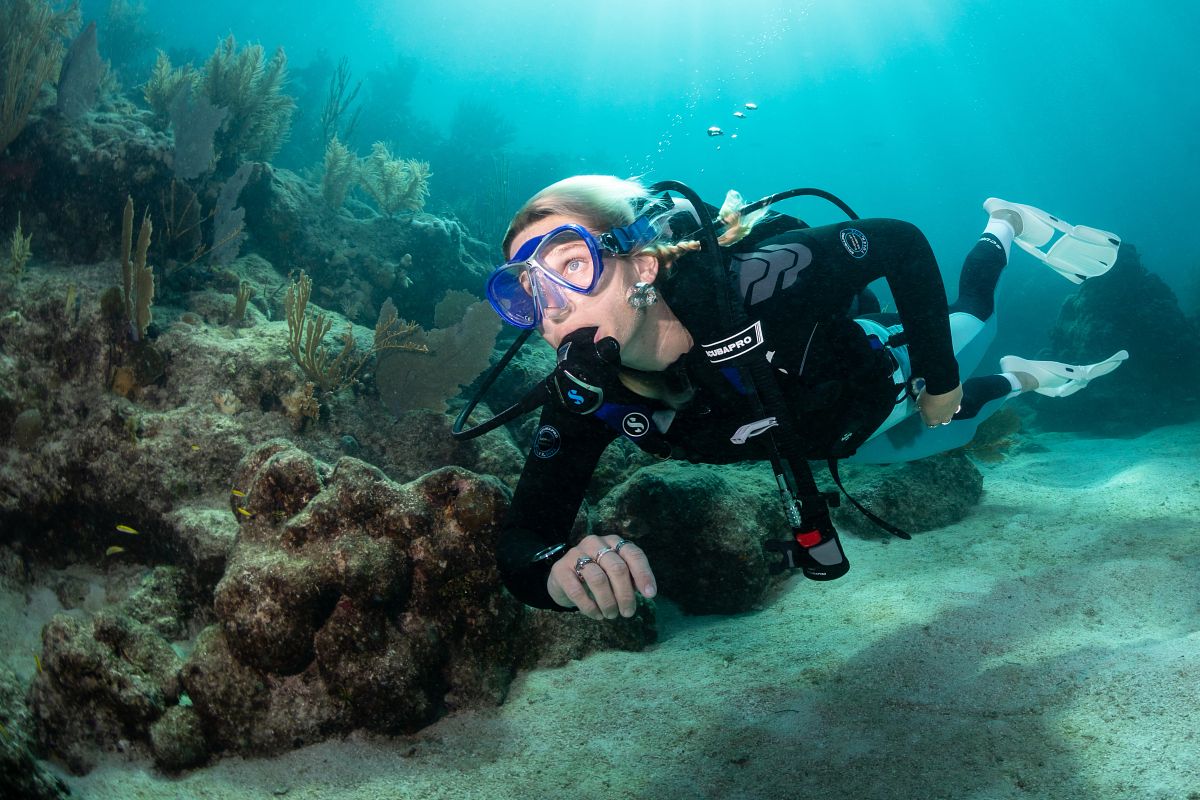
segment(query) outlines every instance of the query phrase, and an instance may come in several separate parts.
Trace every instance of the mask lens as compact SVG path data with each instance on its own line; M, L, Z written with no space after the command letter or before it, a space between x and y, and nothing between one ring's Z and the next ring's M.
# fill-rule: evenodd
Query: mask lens
M569 229L557 232L543 240L535 250L532 260L551 272L566 283L579 290L587 291L593 288L599 272L592 249L578 232Z
M537 309L553 318L568 307L567 291L548 277L544 268L525 262L497 270L489 280L488 295L495 310L505 319L518 327L530 328L538 324Z
M490 279L488 285L488 295L496 311L505 319L518 327L531 328L536 324L536 309L526 265L522 263L497 270Z

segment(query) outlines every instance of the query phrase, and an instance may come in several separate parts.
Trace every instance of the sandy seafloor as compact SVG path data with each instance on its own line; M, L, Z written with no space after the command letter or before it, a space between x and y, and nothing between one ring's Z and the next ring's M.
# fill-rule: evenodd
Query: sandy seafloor
M1041 435L1042 451L985 466L985 498L965 522L902 542L846 537L852 573L828 585L792 578L756 612L734 617L686 617L659 603L661 642L645 652L598 654L563 668L523 674L503 707L450 717L414 736L392 739L360 737L313 746L272 760L229 759L172 780L146 764L113 757L87 777L69 779L76 796L87 798L260 798L497 798L856 798L1200 798L1200 423L1121 440Z

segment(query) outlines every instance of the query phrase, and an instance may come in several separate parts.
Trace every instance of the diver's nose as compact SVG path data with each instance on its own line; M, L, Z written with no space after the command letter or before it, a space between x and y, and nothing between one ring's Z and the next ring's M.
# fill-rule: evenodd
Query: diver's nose
M562 305L557 305L553 307L548 307L544 309L543 316L550 321L557 323L563 321L569 314L572 309L572 307L569 301L564 300Z
M538 285L538 298L542 307L542 313L543 317L553 322L558 322L565 318L573 308L569 298L564 290L553 282L539 276Z

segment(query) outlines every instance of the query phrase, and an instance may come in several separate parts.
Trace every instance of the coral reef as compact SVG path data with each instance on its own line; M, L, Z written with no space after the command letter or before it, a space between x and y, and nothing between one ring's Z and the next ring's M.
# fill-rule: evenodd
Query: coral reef
M190 82L185 82L172 95L166 111L174 134L173 170L176 177L185 180L192 180L208 172L213 168L216 155L216 134L227 121L229 116L228 109L215 106L207 97L195 90Z
M46 18L47 3L17 0L0 7L4 52L21 67L17 91L6 90L0 225L18 228L21 279L12 282L0 328L0 554L61 605L42 630L37 673L0 677L1 769L28 771L21 795L54 797L59 790L30 754L53 758L75 772L87 771L105 752L150 759L168 773L192 769L223 753L266 754L354 731L411 732L445 713L502 702L516 669L556 665L603 648L641 649L655 638L655 605L610 624L523 608L501 590L490 552L521 464L533 417L465 443L448 435L460 388L480 374L493 354L499 323L475 295L489 272L490 252L455 220L425 212L432 167L422 160L397 158L381 141L361 160L342 142L356 120L356 89L344 60L328 80L329 100L316 128L328 143L325 173L299 174L260 161L279 149L292 119L285 57L224 39L204 65L175 68L162 53L142 91L149 109L136 109L98 88L95 28L87 29L59 83L57 108L49 98L76 9ZM624 530L626 520L656 553L688 547L687 565L663 558L664 594L695 614L751 608L769 586L760 540L780 530L775 493L763 471L657 465L624 441L602 459L575 532ZM552 353L529 352L501 381L490 401L510 401L549 371ZM469 109L458 117L455 143L499 135L471 133L484 111ZM425 154L420 127L400 131L396 151ZM508 187L508 169L498 161L491 215ZM110 19L137 18L142 9L119 1ZM739 515L716 503L723 492L743 500ZM26 229L37 234L38 259L30 262ZM483 152L459 173L494 160ZM704 562L694 581L681 570ZM149 34L134 31L145 55Z
M43 87L58 77L65 50L63 39L70 36L79 23L79 4L73 1L61 11L56 11L48 0L7 0L0 8L0 155L20 135L36 105Z
M338 209L344 204L347 193L357 179L358 162L353 154L335 135L329 142L325 151L322 181L322 195L327 203L333 208Z
M155 114L158 124L164 127L169 122L171 104L179 93L185 89L189 90L195 86L197 81L196 70L190 63L177 68L172 66L169 56L160 50L150 76L143 86L143 98L149 107Z
M718 467L667 462L640 469L604 497L591 515L592 532L600 535L615 534L638 540L654 565L660 591L690 614L738 613L755 607L772 584L763 547L765 540L785 538L789 530L779 505L778 491L767 470L755 464ZM863 504L893 524L914 533L948 525L963 519L982 494L982 475L962 455L941 455L904 465L867 469L849 466L844 470L847 486ZM880 532L854 508L834 509L834 521L841 531L876 537Z
M369 349L359 350L352 329L348 328L342 337L343 347L337 354L322 345L322 341L334 323L321 312L310 318L306 312L312 286L311 281L302 270L298 281L289 286L284 303L289 332L288 347L294 361L311 381L324 392L335 392L353 383L371 357L386 351L403 351L417 353L428 353L428 347L420 342L408 341L418 326L400 320L389 300L385 306L376 325L373 343Z
M271 753L357 729L392 732L417 729L446 711L501 702L516 668L563 662L599 648L641 648L655 637L651 609L602 629L576 616L547 624L553 613L528 611L501 591L491 552L508 494L498 482L451 467L431 472L406 485L395 484L374 467L347 456L330 467L280 439L253 448L234 471L232 482L240 488L224 512L239 528L224 574L213 593L214 623L201 630L187 659L181 659L167 641L184 633L169 622L190 617L180 573L162 569L148 573L125 601L86 620L57 615L43 631L42 670L34 677L30 700L38 744L76 772L86 772L102 750L151 755L164 770L172 771L200 765L214 752Z
M97 44L96 25L93 20L73 42L64 59L58 84L56 109L68 119L76 121L94 108L98 100L102 81L105 76L106 68L100 57Z
M123 282L124 317L129 321L135 339L143 338L152 319L151 308L155 291L155 281L152 267L148 265L147 259L153 228L148 210L143 214L135 250L133 244L133 224L134 208L133 199L128 197L123 214L121 248L121 266Z
M252 171L252 165L243 163L232 176L221 185L213 212L213 224L212 245L208 253L210 265L223 266L230 264L236 257L247 236L245 232L245 209L238 206L239 196L249 178Z
M847 489L856 500L887 521L910 533L917 533L951 525L963 520L982 497L983 475L962 450L924 458L913 462L883 466L845 465L841 471ZM832 511L832 518L840 529L874 538L889 537L847 502Z
M224 157L235 156L241 160L266 160L277 152L288 132L295 107L293 99L282 92L287 80L287 59L282 47L268 60L261 45L251 45L238 49L235 38L231 35L218 44L199 75L199 84L213 105L229 109L230 117L226 130L218 133L218 149Z
M352 137L362 110L362 104L357 105L343 125L343 121L354 104L362 87L362 80L357 81L351 88L350 79L349 59L343 55L330 77L326 98L320 117L321 142L326 143L339 138L345 140Z
M375 142L369 156L360 160L357 172L359 185L363 187L383 214L390 217L401 211L421 211L428 196L429 180L432 174L427 163L414 160L395 158L383 142Z
M29 732L31 715L24 702L25 688L20 678L0 663L0 785L5 791L5 796L30 800L58 800L69 795L67 785L37 761L31 747L33 742Z
M160 52L149 79L143 89L143 97L153 112L156 124L162 128L169 121L175 133L178 156L184 163L176 172L180 177L192 179L207 170L214 151L223 167L220 171L227 175L242 161L267 160L276 153L287 136L295 109L295 101L283 91L287 81L287 59L282 47L268 60L261 45L252 45L240 48L231 34L219 43L203 67L198 69L189 64L175 69L166 53Z
M502 325L486 303L477 301L469 293L449 293L435 310L435 322L439 316L449 316L453 322L429 331L417 329L413 334L410 347L391 347L380 353L375 372L376 383L382 402L397 415L420 407L442 411L462 386L468 386L487 369L495 340ZM463 296L470 305L456 313L438 311L462 301Z
M41 667L30 689L29 702L35 721L37 742L41 751L54 754L78 775L93 768L96 749L113 748L149 737L149 726L179 697L180 685L178 675L181 661L168 642L148 627L116 612L103 610L87 622L60 613L43 629Z
M20 216L18 213L17 224L10 239L8 273L13 276L18 277L23 273L25 266L32 254L31 244L32 240L32 233L25 235L21 226Z
M134 86L141 82L154 60L154 44L158 35L147 18L147 10L144 0L109 0L101 27L101 39L104 45L103 56L109 60L112 71L124 86Z
M1133 435L1164 425L1195 419L1200 410L1200 352L1192 345L1200 335L1196 322L1185 316L1174 293L1159 277L1146 270L1135 247L1127 243L1122 245L1117 262L1103 280L1087 281L1065 301L1050 332L1049 358L1078 365L1101 361L1122 348L1131 356L1119 370L1088 387L1085 393L1065 398L1030 397L1039 427L1050 430L1085 431L1103 435Z
M265 165L255 171L242 194L247 226L257 252L273 263L308 272L318 286L317 301L327 308L338 308L337 295L348 294L351 286L363 287L368 300L350 315L357 324L374 324L385 299L393 299L399 315L427 327L433 324L433 310L447 290L478 292L488 273L486 246L468 237L459 224L425 213L390 218L381 216L351 197L344 202L351 213L333 213L318 189L287 170L278 170Z

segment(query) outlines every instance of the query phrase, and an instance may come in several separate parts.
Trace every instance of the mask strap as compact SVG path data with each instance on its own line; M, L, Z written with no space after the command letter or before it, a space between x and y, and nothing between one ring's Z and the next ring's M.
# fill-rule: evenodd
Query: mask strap
M638 217L635 221L626 226L615 228L597 238L602 248L611 253L618 255L624 255L639 247L652 241L658 233L646 215Z

